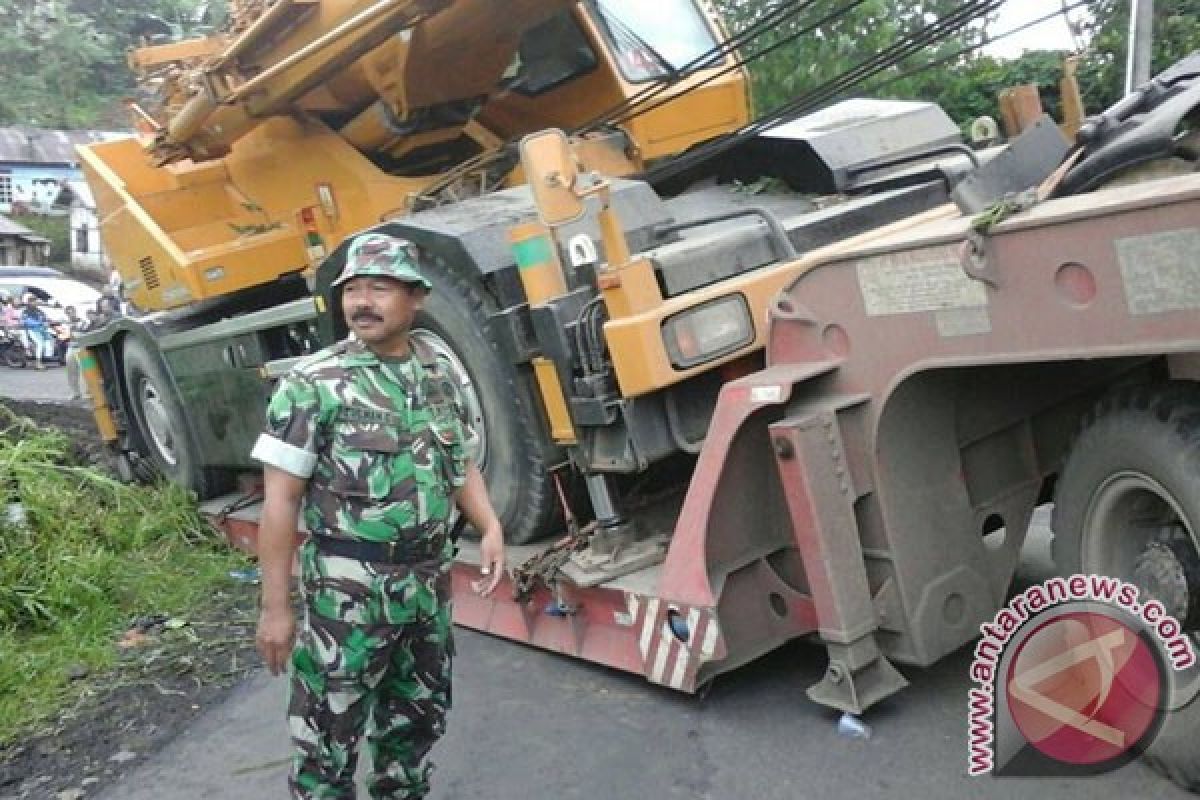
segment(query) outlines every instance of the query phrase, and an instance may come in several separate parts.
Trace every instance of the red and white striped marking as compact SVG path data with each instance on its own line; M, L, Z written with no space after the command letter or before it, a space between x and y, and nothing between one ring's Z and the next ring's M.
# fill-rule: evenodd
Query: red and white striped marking
M636 594L627 594L628 617L639 632L639 645L646 676L653 682L681 690L693 683L699 667L713 658L719 635L718 621L712 610L669 605L654 597L647 598ZM678 640L672 632L667 621L667 612L671 608L685 615L690 636L686 643Z

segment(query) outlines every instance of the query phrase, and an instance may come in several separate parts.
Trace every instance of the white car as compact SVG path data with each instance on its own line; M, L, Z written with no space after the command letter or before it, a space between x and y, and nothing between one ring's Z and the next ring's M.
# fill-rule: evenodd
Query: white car
M7 291L19 304L27 293L32 293L40 299L41 305L49 320L56 323L64 321L66 317L64 309L68 306L74 306L81 319L86 319L87 311L94 308L102 294L90 286L72 278L40 275L27 275L11 276L0 273L0 290Z

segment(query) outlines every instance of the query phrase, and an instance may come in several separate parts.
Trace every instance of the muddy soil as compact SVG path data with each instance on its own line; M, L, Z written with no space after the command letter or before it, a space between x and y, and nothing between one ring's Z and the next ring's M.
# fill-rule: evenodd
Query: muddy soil
M0 403L16 413L31 419L41 427L49 429L55 428L63 432L69 437L74 455L82 462L87 462L111 471L112 461L104 444L97 432L90 407L78 404L41 403L0 398Z
M258 587L231 579L228 590L215 596L211 606L187 620L169 620L165 617L130 620L131 637L143 636L138 646L123 650L118 668L110 674L63 676L81 689L79 703L43 726L36 734L9 746L0 746L0 800L75 800L95 796L184 731L198 715L223 700L233 687L262 666L253 644ZM112 467L103 444L95 432L89 409L81 407L0 400L13 410L36 421L39 425L64 430L71 438L77 453L90 463L106 468Z

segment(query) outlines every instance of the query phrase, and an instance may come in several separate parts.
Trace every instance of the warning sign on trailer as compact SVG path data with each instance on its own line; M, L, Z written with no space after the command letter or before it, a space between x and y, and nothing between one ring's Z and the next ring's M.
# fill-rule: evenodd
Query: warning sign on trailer
M950 309L973 309L987 306L986 290L983 284L967 276L963 270L956 245L947 245L866 258L857 263L857 274L866 312L870 316L878 316L939 311Z
M1195 268L1195 254L1200 251L1200 229L1191 228L1119 239L1115 243L1130 314L1141 315L1200 309L1200 275Z

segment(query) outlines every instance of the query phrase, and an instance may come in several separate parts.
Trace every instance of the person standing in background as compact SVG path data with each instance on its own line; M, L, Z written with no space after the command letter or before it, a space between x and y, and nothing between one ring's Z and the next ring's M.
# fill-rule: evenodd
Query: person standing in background
M20 326L20 318L21 312L16 302L8 291L4 290L0 290L0 326L11 332L15 332Z
M77 310L74 306L68 305L65 310L69 335L65 357L65 364L68 383L71 394L70 400L77 402L89 396L85 389L81 392L81 367L79 361L80 346L77 338L88 329L88 321L78 316Z
M22 327L29 341L32 350L36 368L40 370L45 368L44 361L54 357L55 340L50 329L49 321L40 307L36 296L30 293L25 295L23 308L20 319Z

